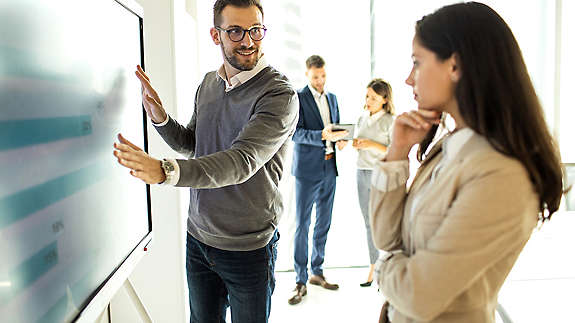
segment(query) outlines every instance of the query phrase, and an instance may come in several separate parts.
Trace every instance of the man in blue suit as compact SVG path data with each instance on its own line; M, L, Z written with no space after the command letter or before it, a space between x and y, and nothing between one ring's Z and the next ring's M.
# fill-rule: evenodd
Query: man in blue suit
M339 123L339 113L337 100L335 95L324 90L326 76L323 59L317 55L313 55L306 60L307 74L309 85L298 91L299 105L299 118L296 130L293 137L294 145L292 173L296 178L296 226L294 254L295 271L297 275L295 293L288 301L291 305L298 304L307 293L306 284L308 280L308 236L313 204L316 204L316 219L313 235L313 246L311 260L311 269L312 275L309 279L310 284L318 285L331 290L337 290L340 286L327 282L323 274L322 266L324 261L326 241L331 222L333 204L335 192L337 171L334 142L341 150L348 141L339 141L347 135L347 131L332 131L332 124Z

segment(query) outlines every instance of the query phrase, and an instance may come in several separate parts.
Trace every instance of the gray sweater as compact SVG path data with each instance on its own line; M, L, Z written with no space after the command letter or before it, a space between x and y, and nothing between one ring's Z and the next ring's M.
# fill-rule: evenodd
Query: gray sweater
M285 76L273 68L268 66L246 82L225 93L225 82L214 72L207 73L196 93L194 114L186 128L172 119L164 126L155 128L171 148L188 157L188 160L177 160L180 170L180 178L176 186L190 187L190 204L188 212L188 231L193 237L206 244L223 250L240 251L254 250L265 246L271 239L283 210L282 199L278 187L282 174L289 139L294 133L298 118L298 101L296 93Z

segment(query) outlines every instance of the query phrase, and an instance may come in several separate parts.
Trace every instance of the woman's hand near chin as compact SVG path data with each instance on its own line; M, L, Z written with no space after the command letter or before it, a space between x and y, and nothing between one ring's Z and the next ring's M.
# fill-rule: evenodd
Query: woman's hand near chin
M427 110L419 109L421 110L414 110L400 114L394 122L391 142L386 159L387 161L408 159L409 152L414 145L421 142L434 124L439 124L440 122L441 113L437 111Z

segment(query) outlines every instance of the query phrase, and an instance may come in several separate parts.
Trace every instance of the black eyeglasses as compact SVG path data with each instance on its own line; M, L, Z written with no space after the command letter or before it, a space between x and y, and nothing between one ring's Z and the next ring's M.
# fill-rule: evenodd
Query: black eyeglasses
M234 27L226 29L216 26L217 30L226 32L231 41L235 42L239 42L243 40L245 36L246 32L248 33L250 38L255 41L261 41L265 36L267 29L263 26L255 26L248 29L244 29L240 27Z

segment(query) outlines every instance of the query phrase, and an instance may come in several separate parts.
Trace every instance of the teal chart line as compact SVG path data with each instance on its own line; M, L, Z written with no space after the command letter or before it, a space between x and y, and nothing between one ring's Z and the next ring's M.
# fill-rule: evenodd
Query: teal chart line
M0 151L13 149L52 142L72 138L86 136L92 134L92 123L91 116L87 115L81 116L37 119L17 120L0 120Z
M30 215L49 206L86 188L99 181L105 176L107 167L105 163L97 163L92 165L56 178L43 183L7 196L0 198L0 229L25 218Z
M4 304L17 294L31 285L55 266L57 265L59 257L56 240L54 241L26 260L17 266L9 275L11 287L0 294L0 304Z

